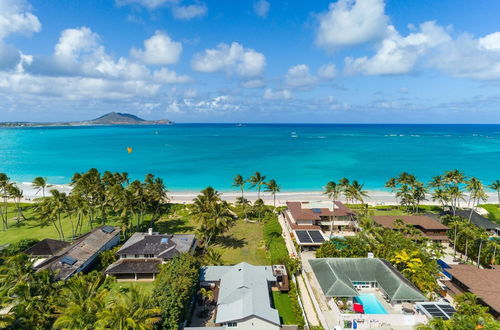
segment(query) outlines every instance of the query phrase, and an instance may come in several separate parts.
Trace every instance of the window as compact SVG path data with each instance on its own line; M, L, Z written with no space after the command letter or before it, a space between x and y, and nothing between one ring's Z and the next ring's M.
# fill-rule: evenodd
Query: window
M139 254L135 254L135 258L139 258L140 257Z
M226 326L229 328L236 328L237 326L237 322L227 322Z
M144 257L147 258L154 258L154 254L144 254Z
M121 256L122 258L126 258L128 256L126 254L122 254Z

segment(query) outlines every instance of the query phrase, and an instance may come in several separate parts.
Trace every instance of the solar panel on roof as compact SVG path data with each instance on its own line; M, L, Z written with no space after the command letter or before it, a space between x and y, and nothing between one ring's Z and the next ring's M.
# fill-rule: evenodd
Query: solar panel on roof
M110 226L103 226L101 230L105 233L112 233L115 229L114 227Z
M319 213L317 214L321 213L321 209L319 208L312 208L312 212L315 213Z
M296 231L297 236L300 242L303 243L312 243L312 241L310 237L307 233L307 231Z
M311 238L314 243L321 243L325 241L323 236L322 235L319 231L308 231L308 235L309 234Z
M61 258L61 263L66 263L64 264L72 265L76 263L77 261L76 259L70 256L63 256L65 257Z

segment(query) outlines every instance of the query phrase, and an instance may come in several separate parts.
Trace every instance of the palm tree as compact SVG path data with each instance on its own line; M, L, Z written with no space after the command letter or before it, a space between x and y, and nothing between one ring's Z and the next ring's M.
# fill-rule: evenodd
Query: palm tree
M348 190L350 186L350 180L344 177L340 179L338 184L340 185L342 193L343 193L346 199L346 203L348 203L349 202L348 197Z
M244 190L246 182L241 175L240 176L239 174L234 177L232 186L240 189L241 191L241 196L243 199L244 195Z
M332 181L330 181L326 184L324 193L323 194L327 195L328 198L332 200L332 212L333 214L331 219L330 234L330 239L333 235L333 229L335 218L335 212L336 204L335 204L339 197L342 192L342 186Z
M279 184L273 179L272 178L269 182L265 183L266 187L265 191L267 192L271 192L271 193L273 197L273 205L276 210L276 194L278 191L279 193L281 188Z
M475 208L476 208L479 203L480 200L484 200L483 201L487 200L487 196L484 190L484 186L480 180L474 177L471 177L467 182L467 189L470 193L470 195L469 204L472 200L472 205L471 210L469 216L469 223L471 220L471 218Z
M265 183L266 176L262 176L260 172L255 172L255 174L254 175L250 177L249 181L251 184L250 189L257 188L258 192L258 199L260 199L260 194L261 188Z
M496 190L498 199L498 204L500 207L500 180L496 180L490 184L489 187L490 188L494 190Z
M38 188L37 193L36 191L35 196L41 191L42 191L42 196L45 197L45 190L47 186L47 182L46 178L40 177L35 177L37 178L33 179L32 184L33 187Z
M0 173L0 194L2 195L3 201L3 211L1 207L0 208L0 215L2 216L3 228L4 231L8 229L8 212L7 208L8 190L7 186L8 187L10 183L9 180L11 179L4 173Z
M86 275L79 274L67 281L65 286L61 289L58 295L58 300L56 310L57 318L53 326L56 329L95 329L95 324L98 320L97 314L105 308L105 302L108 291L103 285L106 278L102 273L97 272L93 272Z
M448 225L454 228L454 236L453 240L454 252L454 256L456 256L457 233L458 229L463 223L463 222L460 218L456 217L454 217L454 219L448 223Z
M222 259L222 254L218 251L212 248L209 248L206 252L203 257L203 261L205 265L209 265L216 266L223 265L224 263Z
M21 200L23 197L23 191L18 187L14 184L11 184L7 186L8 193L11 198L14 198L16 206L17 212L17 226L21 220L21 218L25 219L25 218L22 212L22 207L20 206Z
M385 183L385 187L391 190L392 193L394 193L396 192L397 184L397 178L391 178ZM396 203L398 206L398 199L396 195Z
M367 197L368 196L367 191L363 190L364 185L359 183L357 180L353 180L349 188L348 189L351 193L352 196L354 200L359 201L362 203L364 203L363 197Z
M97 328L109 328L121 330L130 329L153 329L156 324L161 321L161 309L156 307L153 302L151 295L147 295L134 286L132 286L127 293L118 292L113 295L106 305L106 308L97 313L98 319L96 323Z
M207 187L194 199L191 208L191 214L193 217L200 225L198 229L204 243L204 250L206 251L212 239L227 230L232 224L233 217L230 212L228 203L220 199L220 193L211 187Z
M201 296L204 303L204 304L208 304L209 303L213 300L214 296L213 290L208 289L204 288L199 289L199 293Z

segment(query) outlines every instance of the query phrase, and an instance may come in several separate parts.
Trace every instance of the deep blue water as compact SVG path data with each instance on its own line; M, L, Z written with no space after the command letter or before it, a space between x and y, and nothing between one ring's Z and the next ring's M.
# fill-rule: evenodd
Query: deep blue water
M149 172L162 177L171 190L196 190L211 185L221 190L230 190L234 174L248 176L257 171L277 180L283 190L304 191L320 190L328 180L337 180L342 177L359 180L368 189L382 189L386 180L402 171L408 171L425 180L443 171L456 168L488 182L500 178L500 125L369 125L255 124L238 127L233 124L177 124L170 126L85 127L71 128L0 128L0 172L6 172L14 181L30 181L36 176L46 176L51 183L67 183L73 173L95 167L101 170L128 172L132 178L141 178ZM126 149L129 145L133 151L130 155Z

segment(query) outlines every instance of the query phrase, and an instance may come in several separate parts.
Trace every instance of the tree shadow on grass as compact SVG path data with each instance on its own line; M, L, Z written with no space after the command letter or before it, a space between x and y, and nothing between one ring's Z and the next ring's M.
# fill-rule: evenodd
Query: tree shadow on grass
M155 224L156 229L160 232L163 233L175 234L176 233L191 233L193 232L195 228L194 227L187 224L186 221L179 219L172 219L168 220L164 220L156 221Z
M247 242L245 239L235 238L231 236L221 236L223 237L218 237L214 242L214 243L223 247L236 249L241 248L249 244Z

